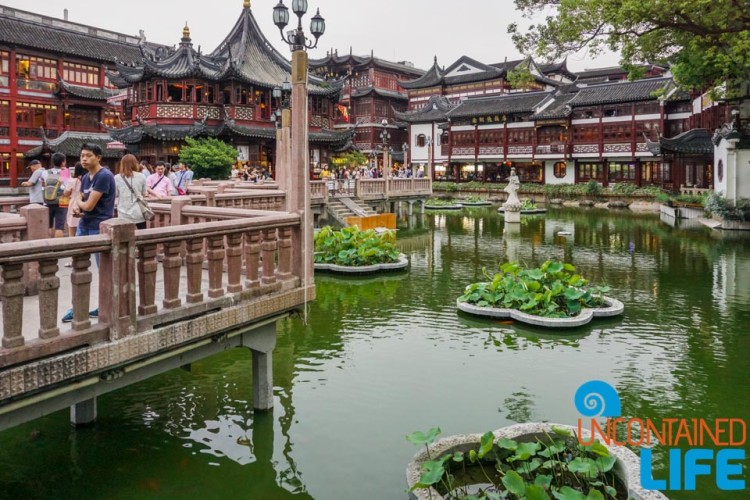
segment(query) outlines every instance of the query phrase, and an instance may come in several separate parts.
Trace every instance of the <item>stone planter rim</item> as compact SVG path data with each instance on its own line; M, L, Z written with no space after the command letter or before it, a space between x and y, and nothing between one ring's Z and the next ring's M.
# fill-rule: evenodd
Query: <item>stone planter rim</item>
M314 263L314 269L352 275L369 274L380 271L389 271L402 270L409 266L409 261L405 254L399 254L399 261L395 263L385 263L366 266L342 266L334 264Z
M549 318L528 314L516 309L481 307L463 302L457 301L457 308L466 313L478 316L500 319L505 319L510 318L524 323L547 328L571 328L583 326L589 323L596 317L611 317L620 315L624 310L624 304L618 300L604 295L603 299L608 306L600 308L583 308L577 316L568 318Z
M637 500L668 500L667 496L657 490L645 490L640 483L640 457L624 446L609 445L602 443L617 460L614 471L626 484L630 498ZM546 433L553 434L552 427L564 428L577 433L578 429L573 426L550 423L533 423L515 424L492 431L495 443L500 438L515 439ZM479 445L482 434L460 434L442 438L429 446L429 452L432 459L463 449L469 449ZM421 447L408 465L406 471L407 487L411 488L420 478L422 464L429 459L426 448ZM411 498L418 500L444 500L442 496L432 487L428 489L418 489L409 493ZM586 429L582 429L581 435L587 440L591 438L591 433Z
M543 214L548 212L548 210L546 209L536 209L532 210L520 210L520 214L522 215ZM505 210L506 211L504 207L500 207L498 210L499 213L505 213Z
M460 204L446 205L433 205L425 204L424 207L425 209L434 210L459 210L463 208Z

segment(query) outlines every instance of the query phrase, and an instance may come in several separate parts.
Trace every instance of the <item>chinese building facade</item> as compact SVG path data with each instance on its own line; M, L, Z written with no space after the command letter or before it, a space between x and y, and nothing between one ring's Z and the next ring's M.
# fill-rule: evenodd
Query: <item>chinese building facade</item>
M241 15L222 43L210 54L202 54L194 49L188 26L183 31L183 37L175 49L158 48L152 51L143 51L142 57L133 64L116 63L117 74L109 74L112 80L119 88L127 89L126 122L124 127L106 129L113 138L133 148L142 159L175 161L185 137L217 137L237 147L239 159L251 166L272 168L275 156L276 130L273 120L276 109L286 105L273 97L273 89L283 87L290 79L291 66L289 61L272 47L260 30L250 8L249 2L245 2ZM310 162L312 170L321 163L326 163L333 152L347 144L350 137L348 131L334 131L334 117L341 90L340 82L333 83L311 76L309 83Z
M401 146L408 142L408 135L404 127L399 127L396 122L397 113L406 111L408 103L408 96L398 81L418 78L425 73L406 62L396 63L377 58L372 55L365 57L353 55L339 56L337 51L330 51L325 58L310 61L311 71L322 78L343 82L341 99L336 108L336 128L340 130L353 130L352 142L355 147L373 160L377 157L382 158L382 147L381 132L385 129L390 133L389 146L393 151L391 156L398 162L408 161Z
M713 187L713 147L709 130L714 130L727 120L727 106L715 103L702 105L677 88L670 77L656 76L631 82L619 80L620 72L608 70L606 79L594 83L581 83L562 63L542 66L527 62L535 83L522 91L511 89L507 80L508 72L522 62L516 61L502 65L485 65L465 57L443 71L436 64L421 79L400 83L409 91L409 111L399 114L399 119L408 123L413 162L427 166L435 180L501 182L508 178L511 168L515 168L523 183L575 183L595 181L605 185L624 182L676 190L682 186ZM663 73L659 66L649 69L655 76ZM586 75L591 82L603 74Z
M103 125L120 126L122 108L106 101L118 93L106 76L106 70L115 60L134 61L140 57L139 45L150 47L143 39L6 7L0 5L0 188L14 188L30 174L25 168L28 158L40 154L46 143L57 144L63 150L72 150L83 142L96 142L104 148L109 139Z

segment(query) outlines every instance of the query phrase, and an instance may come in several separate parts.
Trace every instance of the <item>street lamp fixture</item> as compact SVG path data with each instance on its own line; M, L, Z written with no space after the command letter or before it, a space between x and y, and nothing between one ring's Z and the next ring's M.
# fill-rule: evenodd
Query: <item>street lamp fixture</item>
M325 19L320 15L319 8L311 19L310 32L314 38L314 41L308 40L302 27L302 17L307 13L308 5L307 0L292 0L292 10L298 18L298 27L284 34L284 29L288 25L290 17L288 8L283 2L283 0L279 0L279 3L273 8L273 19L274 23L280 30L282 41L290 45L293 51L300 50L311 49L316 47L319 39L325 32Z

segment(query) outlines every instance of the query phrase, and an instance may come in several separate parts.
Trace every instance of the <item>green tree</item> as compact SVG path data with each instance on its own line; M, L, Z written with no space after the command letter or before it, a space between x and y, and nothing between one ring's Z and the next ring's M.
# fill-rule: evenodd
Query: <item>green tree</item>
M720 86L726 82L728 95L738 94L742 84L750 78L750 1L741 0L515 0L516 7L529 19L544 11L550 13L541 24L533 24L523 33L515 22L507 28L520 51L555 60L586 47L592 56L606 49L621 52L623 66L634 75L637 64L648 62L669 63L675 79L684 87L699 90Z
M507 73L506 79L513 89L522 90L526 90L531 89L533 84L535 83L535 79L530 70L530 62L528 62L518 64L517 66Z
M187 165L194 171L194 175L196 179L203 178L208 178L214 180L225 180L229 178L231 169L237 158L237 150L232 146L220 140L213 138L205 138L197 139L189 137L185 139L185 145L181 148L179 159Z
M368 164L368 158L362 152L358 150L354 150L347 153L342 157L346 160L346 164L351 167L356 167Z

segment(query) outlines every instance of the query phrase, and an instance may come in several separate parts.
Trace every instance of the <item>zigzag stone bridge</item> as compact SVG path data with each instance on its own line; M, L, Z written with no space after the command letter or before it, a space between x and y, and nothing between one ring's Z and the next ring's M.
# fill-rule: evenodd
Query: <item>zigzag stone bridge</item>
M269 411L273 405L272 354L276 340L276 322L297 312L316 296L312 268L312 219L307 211L294 209L302 198L291 199L274 184L222 183L203 182L191 188L190 195L150 203L156 214L146 230L137 230L133 224L115 218L102 224L100 236L46 239L47 208L39 206L19 206L19 214L0 213L0 289L2 332L0 351L0 431L70 406L71 423L78 425L95 422L97 396L239 346L252 351L253 407ZM75 317L72 323L62 323L60 319L71 306ZM89 311L98 307L99 317L89 319Z

